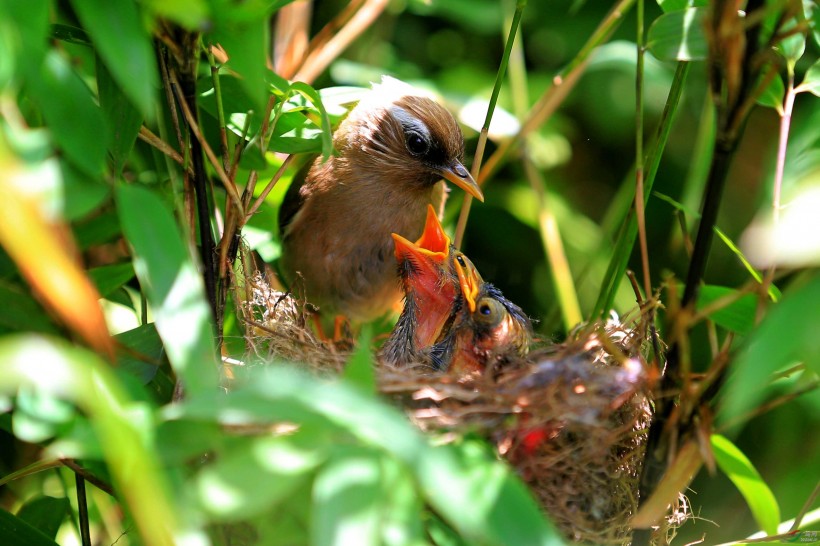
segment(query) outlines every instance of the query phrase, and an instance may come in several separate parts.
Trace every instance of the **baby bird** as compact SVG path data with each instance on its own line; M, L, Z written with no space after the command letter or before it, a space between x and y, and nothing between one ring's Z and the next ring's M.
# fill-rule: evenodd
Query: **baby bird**
M318 158L312 165L302 183L293 183L280 210L280 226L283 243L282 270L291 286L302 283L307 299L325 312L342 314L355 321L371 320L383 314L399 301L401 290L393 260L393 233L413 240L421 234L428 204L441 211L447 192L442 177L483 201L482 192L462 163L464 144L461 130L452 115L432 99L420 95L409 86L386 77L349 114L334 134L334 146L339 154L323 162Z
M396 258L405 295L404 307L397 323L382 350L382 359L394 365L403 365L422 362L429 360L428 350L438 340L446 326L453 321L457 313L478 291L478 287L483 281L470 260L450 244L450 239L443 230L432 206L428 206L427 218L424 231L415 244L397 234L393 234Z
M430 357L434 366L457 377L484 372L487 368L527 354L532 338L532 328L530 320L518 306L506 299L500 291L490 283L482 283L474 298L464 298L473 302L459 309L452 323L430 350Z

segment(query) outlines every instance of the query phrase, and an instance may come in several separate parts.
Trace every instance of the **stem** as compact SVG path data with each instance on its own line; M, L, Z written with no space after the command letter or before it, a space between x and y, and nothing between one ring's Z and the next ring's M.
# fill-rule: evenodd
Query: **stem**
M86 490L84 478L80 474L75 474L75 479L77 499L78 509L78 516L81 539L82 546L91 546L88 511Z
M472 166L472 174L474 179L478 180L491 121L496 106L502 83L506 72L515 38L527 0L518 0L510 27L501 61L499 66L484 122L480 134L476 152ZM461 246L473 197L465 193L454 237L454 246L458 248Z
M556 219L548 204L548 198L544 189L545 184L543 180L529 157L525 155L524 164L526 174L538 201L538 222L545 253L548 259L554 288L558 298L564 326L567 332L582 321L582 316L574 284L571 270L565 253Z
M607 270L603 279L600 292L591 316L593 319L604 317L612 306L618 286L626 268L638 231L634 207L628 211L623 221L619 236ZM689 69L689 63L679 61L659 125L653 142L644 159L644 171L646 175L644 181L644 206L650 195L663 151L668 140Z
M219 130L220 132L220 141L222 154L223 168L228 172L230 165L230 156L227 139L227 134L221 90L219 70L215 62L213 51L211 46L205 47L209 63L212 81L214 86L214 90L217 108Z
M620 23L625 13L631 6L635 0L621 0L604 19L593 34L566 68L553 78L552 86L548 87L536 104L532 107L519 131L515 136L501 144L482 168L476 180L481 186L499 168L511 150L520 145L526 136L546 122L577 82L584 70L590 55L593 50L608 39Z
M644 177L643 162L643 123L644 119L643 104L644 45L644 0L637 0L637 19L636 44L637 56L636 79L636 129L635 133L636 159L636 190L634 203L636 214L643 274L644 290L646 298L650 298L652 293L648 254L645 217Z

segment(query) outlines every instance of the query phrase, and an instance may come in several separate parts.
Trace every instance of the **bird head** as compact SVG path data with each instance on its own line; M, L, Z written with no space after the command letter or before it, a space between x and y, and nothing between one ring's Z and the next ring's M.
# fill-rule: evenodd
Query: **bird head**
M389 175L391 183L403 184L427 190L443 178L454 184L483 202L483 193L463 163L464 145L462 132L452 114L434 100L420 94L407 84L388 78L378 85L351 111L334 135L334 145L350 162L350 169L371 177Z
M518 306L506 299L498 289L489 283L482 282L477 291L472 310L468 304L460 310L448 330L443 333L439 341L433 346L432 353L434 362L438 367L458 376L482 371L495 362L526 355L532 338L532 328L530 320Z
M470 293L471 287L479 284L481 279L471 262L450 244L450 239L444 231L432 206L428 206L424 231L415 244L397 234L393 234L395 253L405 294L405 306L402 319L413 321L414 347L418 349L431 346L439 335L446 322L451 319L460 303L462 293Z

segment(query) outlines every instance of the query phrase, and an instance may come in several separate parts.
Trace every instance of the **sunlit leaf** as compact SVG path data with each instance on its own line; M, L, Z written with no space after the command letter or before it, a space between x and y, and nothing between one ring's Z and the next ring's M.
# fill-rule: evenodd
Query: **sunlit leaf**
M220 521L237 521L264 513L276 504L287 499L292 492L311 479L313 471L324 459L324 446L303 441L295 436L253 438L236 444L229 452L221 453L217 461L198 474L195 486L204 509Z
M0 202L0 243L16 263L22 274L43 299L46 305L68 326L75 331L93 347L104 354L113 355L113 347L98 300L100 296L79 265L71 249L69 232L49 224L43 217L39 208L20 192L13 179L19 166L9 160L4 161L2 148L0 148L0 194L4 195Z
M820 350L817 343L817 333L820 329L820 314L806 311L820 308L820 274L810 275L803 283L785 292L781 301L773 306L756 330L750 334L744 348L738 355L732 366L732 371L723 390L723 404L718 416L722 422L741 415L755 406L766 396L766 387L773 373L796 362L803 362L810 369L820 373Z
M125 236L134 249L134 268L143 290L153 311L157 329L164 342L171 365L184 382L187 390L192 393L216 388L218 375L211 312L206 300L203 282L185 246L179 229L172 214L155 194L142 187L120 184L116 189L118 211Z
M375 363L371 349L372 337L372 329L369 325L365 325L362 330L357 342L356 349L350 358L342 375L352 383L357 385L369 392L376 392Z
M360 448L349 448L340 451L322 468L313 485L314 508L312 512L313 538L314 543L321 546L327 546L347 544L377 544L382 524L382 515L381 458L376 451Z
M291 86L292 90L301 94L307 98L310 102L320 113L322 136L322 155L326 160L333 153L332 135L332 131L329 118L322 102L321 98L314 88L301 82L294 82Z
M307 419L311 427L326 427L328 422L346 431L359 441L383 450L409 467L418 481L424 500L465 537L473 543L502 544L563 544L559 536L545 520L530 493L509 468L495 460L484 447L471 444L461 450L451 446L431 447L401 413L377 399L347 385L325 383L305 376L293 369L269 366L264 368L255 367L240 379L244 386L225 397L202 396L185 402L172 415L197 419L217 418L223 423L285 421L303 423ZM226 502L235 503L241 500L234 494Z
M755 294L745 294L728 305L710 313L709 317L718 325L731 331L741 334L747 334L753 329L755 322L755 316L758 299ZM719 299L738 293L734 289L726 287L710 285L706 285L701 288L698 296L697 305L698 311Z
M207 23L207 19L210 12L208 4L205 0L142 0L141 2L147 10L151 11L155 15L168 20L173 21L190 30L195 30L200 29Z
M658 4L665 13L695 7L708 7L708 0L657 0Z
M662 15L651 24L647 34L647 48L658 59L668 61L676 60L681 61L704 60L708 52L708 47L704 30L704 24L707 14L706 8L689 8L684 10L668 12Z
M808 91L816 96L820 97L820 58L807 71L802 82L798 87L798 91Z
M213 43L221 45L229 57L227 66L236 72L245 91L253 102L254 110L260 114L265 111L267 100L265 77L267 72L266 57L270 37L268 20L264 18L241 24L229 25L222 20L222 24L215 29L210 37Z
M158 86L158 69L149 34L143 26L140 12L134 0L111 2L105 0L72 0L72 5L85 29L91 37L98 52L120 88L139 109L145 115L151 115L153 110L155 91Z
M714 433L711 437L711 443L715 459L719 467L739 490L752 512L760 528L770 535L776 535L780 520L780 510L777 502L771 490L746 456L729 440L725 437Z
M77 405L88 415L102 446L115 486L122 494L141 536L147 543L169 545L175 542L173 537L181 538L176 510L170 502L164 476L153 453L146 445L149 437L148 430L154 424L140 418L135 405L128 400L108 365L93 353L60 340L33 335L0 337L0 393L14 394L21 388L36 388L42 393L60 397ZM24 541L9 544L35 544Z
M775 50L781 53L792 66L801 58L805 51L806 37L803 33L796 32L785 38L775 45ZM798 24L798 20L795 17L779 28L781 33L787 33L795 29Z

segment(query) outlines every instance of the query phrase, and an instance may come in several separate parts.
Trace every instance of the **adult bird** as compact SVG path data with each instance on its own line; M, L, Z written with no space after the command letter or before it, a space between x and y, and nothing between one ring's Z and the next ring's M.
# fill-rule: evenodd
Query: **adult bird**
M338 154L323 162L319 158L314 162L301 183L293 182L280 209L280 227L283 243L282 270L290 286L302 286L308 301L318 306L323 313L341 314L355 321L367 321L382 315L399 301L401 293L394 262L392 232L412 240L418 237L425 223L425 210L430 204L441 211L447 192L443 179L450 181L482 201L482 192L462 163L464 148L463 135L453 116L434 100L421 95L410 86L391 78L384 78L354 108L334 133L333 142Z
M450 240L443 229L432 206L429 206L424 230L420 238L414 243L397 234L393 234L396 258L404 292L404 305L400 316L380 354L384 361L396 366L429 362L429 350L436 342L464 305L474 305L474 298L483 280L469 259L450 244Z

